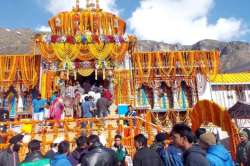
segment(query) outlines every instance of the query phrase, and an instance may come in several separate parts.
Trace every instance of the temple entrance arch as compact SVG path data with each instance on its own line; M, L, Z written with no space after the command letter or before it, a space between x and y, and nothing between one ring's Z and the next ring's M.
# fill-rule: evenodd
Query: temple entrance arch
M191 121L192 125L192 130L194 131L199 128L202 124L210 122L219 127L224 131L228 131L227 132L230 137L230 150L233 157L234 159L236 155L236 147L239 142L239 137L236 125L235 124L232 120L228 112L217 104L211 101L207 100L203 100L198 102L197 102L195 106L194 105L193 110L190 114Z

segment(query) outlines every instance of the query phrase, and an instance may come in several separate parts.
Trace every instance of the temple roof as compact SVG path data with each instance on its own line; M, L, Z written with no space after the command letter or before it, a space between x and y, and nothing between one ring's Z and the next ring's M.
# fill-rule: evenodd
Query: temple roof
M250 84L250 71L249 73L245 72L246 73L235 73L221 74L217 74L215 77L211 76L210 78L210 82L213 84Z

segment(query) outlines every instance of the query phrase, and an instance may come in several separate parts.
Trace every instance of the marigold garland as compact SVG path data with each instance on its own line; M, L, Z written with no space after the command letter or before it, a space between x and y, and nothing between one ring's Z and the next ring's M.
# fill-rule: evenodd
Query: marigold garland
M69 12L62 12L57 15L53 17L49 20L49 25L53 34L76 34L76 33L75 29L79 29L80 34L84 34L87 30L98 34L106 34L113 35L117 34L122 35L124 34L126 25L125 21L116 16L115 16L111 13L101 11L97 11L83 10L84 11L77 12L73 11ZM59 17L61 26L56 25L56 22ZM76 22L78 22L78 25L76 25Z
M132 56L132 61L134 65L134 71L139 75L136 75L136 79L138 84L145 83L149 83L148 80L151 76L150 74L150 70L155 67L155 70L158 70L160 74L162 79L166 78L172 75L175 76L176 74L180 75L189 76L194 76L198 70L199 71L202 72L205 76L214 75L218 74L219 62L219 51L172 51L170 52L148 52L134 53ZM146 66L141 65L143 64L147 64ZM176 72L178 68L178 74ZM153 57L153 59L150 58Z
M91 75L94 71L94 69L93 68L89 68L85 69L81 68L82 69L78 69L78 73L83 76L86 77Z
M36 65L36 56L28 55L2 55L0 58L1 71L0 72L0 82L2 86L7 87L13 84L14 80L28 87L33 86L37 83L38 79L38 74L37 74L39 66ZM18 70L19 72L20 70L20 76L19 74L16 78Z

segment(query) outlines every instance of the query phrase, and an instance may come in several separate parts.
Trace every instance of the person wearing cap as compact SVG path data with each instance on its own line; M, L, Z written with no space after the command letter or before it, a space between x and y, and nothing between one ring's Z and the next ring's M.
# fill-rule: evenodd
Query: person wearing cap
M237 165L243 164L244 166L248 166L248 164L247 164L250 157L250 141L248 141L248 135L245 131L241 131L239 134L240 138L240 142L237 147L236 156Z
M0 153L0 166L17 166L19 163L19 159L18 154L21 144L22 140L24 136L24 135L19 134L15 136L13 136L9 141L9 145L10 143L9 147L1 152Z
M216 138L214 134L210 132L205 132L207 133L201 134L199 139L199 143L202 149L203 149L207 152L206 157L208 160L210 164L210 166L234 166L234 163L232 159L231 155L227 149L222 145L220 144L216 144Z

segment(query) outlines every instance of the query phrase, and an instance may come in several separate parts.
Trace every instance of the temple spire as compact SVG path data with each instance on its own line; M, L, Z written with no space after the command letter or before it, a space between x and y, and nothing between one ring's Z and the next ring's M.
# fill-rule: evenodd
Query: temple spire
M99 7L99 0L96 0L96 9L99 9L100 5Z
M79 5L79 0L76 0L76 9L78 12L80 8Z
M100 0L86 0L86 8L90 8L95 9L93 8L98 9L100 8L99 1Z

